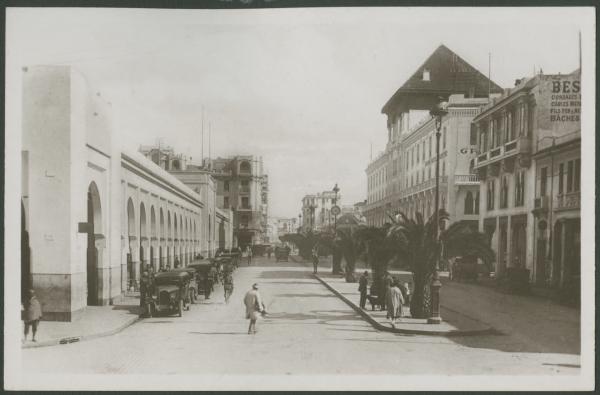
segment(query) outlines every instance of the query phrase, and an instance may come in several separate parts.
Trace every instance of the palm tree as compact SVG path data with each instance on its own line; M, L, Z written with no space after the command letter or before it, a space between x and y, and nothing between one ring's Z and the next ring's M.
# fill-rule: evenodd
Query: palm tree
M397 244L393 242L394 238L388 235L390 224L386 223L383 227L365 226L359 226L354 232L354 242L356 246L356 250L357 256L362 256L367 264L372 268L373 274L373 279L378 295L383 295L378 291L383 289L382 284L383 276L388 267L389 261L395 256Z
M289 242L294 244L298 248L300 256L305 259L310 259L313 247L317 244L318 240L318 235L310 230L304 233L299 232L295 233L291 233L285 234L278 238L283 242Z
M474 229L467 222L456 222L446 229L440 232L439 237L440 243L436 242L436 227L440 222L436 222L434 213L425 223L422 213L417 212L414 218L409 218L403 213L399 213L396 218L391 218L393 222L388 232L388 238L396 244L396 253L409 262L413 277L414 289L410 309L413 318L428 318L431 314L431 296L430 289L431 279L436 267L437 259L440 255L440 249L443 245L445 259L460 256L472 256L488 262L493 259L494 253L489 246L484 234ZM449 214L441 208L439 212L440 221L449 219Z

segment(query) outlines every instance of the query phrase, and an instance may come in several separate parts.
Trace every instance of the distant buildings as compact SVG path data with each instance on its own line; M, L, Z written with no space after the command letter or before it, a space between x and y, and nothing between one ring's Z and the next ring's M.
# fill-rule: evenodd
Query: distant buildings
M234 213L234 237L237 244L243 248L247 245L269 243L267 232L268 220L268 177L264 172L262 157L250 156L235 156L227 158L217 158L210 161L211 174L217 182L217 206L231 209Z
M332 206L341 204L341 195L333 191L325 191L323 192L304 196L302 200L302 206L301 210L302 214L302 224L301 226L304 231L312 230L313 231L321 231L334 226L335 222L335 215L331 212Z
M264 172L262 158L253 156L236 156L227 158L205 159L203 166L191 164L190 159L182 155L174 153L171 147L143 146L139 149L144 155L162 166L179 179L197 192L214 202L214 213L210 212L205 221L208 237L208 249L211 251L226 244L220 236L223 231L223 218L227 216L227 212L231 211L233 220L233 237L232 244L243 248L247 245L269 243L268 220L268 177Z
M470 120L478 113L480 107L486 103L489 93L500 93L502 89L442 44L396 92L383 107L382 112L387 114L388 141L384 152L377 156L367 167L367 200L364 214L369 225L380 226L389 221L389 216L400 210L411 216L419 211L427 217L434 212L435 165L435 127L429 112L438 102L440 97L449 102L449 114L443 120L440 143L440 207L444 207L450 212L452 221L467 220L477 222L476 205L479 182L471 161L475 158L474 138L471 134Z

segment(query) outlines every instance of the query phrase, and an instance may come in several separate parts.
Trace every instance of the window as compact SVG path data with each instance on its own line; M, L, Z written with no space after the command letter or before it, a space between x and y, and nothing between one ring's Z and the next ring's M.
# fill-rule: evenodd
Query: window
M416 162L418 164L420 160L420 146L421 145L417 144L416 149L417 149L417 153Z
M488 210L492 210L494 209L495 189L495 181L493 180L489 180L487 186L487 208Z
M493 150L496 139L495 135L496 137L494 126L494 120L492 119L490 119L489 124L489 132L490 138L488 144L488 148Z
M425 180L425 170L423 167L422 172L422 174L421 179L423 183Z
M245 214L241 216L240 221L242 225L242 226L247 227L249 222L249 216Z
M429 166L428 169L428 179L431 179L432 178L431 171L431 166Z
M540 196L542 197L546 196L547 186L547 167L542 167L540 173Z
M229 181L224 181L224 191L229 191Z
M410 182L411 188L414 184L413 176L411 173L411 184Z
M524 205L525 179L525 173L524 171L520 171L516 173L515 182L515 207L522 206Z
M482 153L486 152L487 150L487 134L485 130L481 132L480 131L479 137L480 135L479 146L479 152Z
M514 139L513 132L513 126L512 121L513 123L512 116L512 111L509 111L506 116L506 142L511 141Z
M243 161L240 165L240 173L250 173L250 166L249 162L245 161Z
M417 170L416 177L416 184L419 184L419 175L420 175L418 171Z
M575 162L575 167L574 186L574 191L580 191L580 159L576 159Z
M229 208L229 198L230 197L226 196L224 198L224 208Z
M471 123L470 128L470 145L475 146L477 145L477 127L475 123Z
M432 156L432 136L429 136L429 158L433 157Z
M248 180L242 180L241 183L242 192L249 192L249 184Z
M446 146L446 127L443 128L443 133L442 137L443 141L443 147L445 150Z
M422 76L423 81L430 81L430 71L427 69L423 69L423 78Z
M573 161L569 161L567 164L567 193L569 193L573 191L573 187L574 169L574 165Z
M521 104L520 106L519 125L519 136L521 136L525 135L526 117L526 108L525 104Z
M425 160L425 156L426 148L425 150L426 145L426 141L424 138L422 145L422 152L423 160Z
M241 198L242 202L242 208L246 209L250 208L249 203L249 198L247 197L243 197Z
M502 177L501 195L500 202L500 208L507 208L508 206L508 180L507 176Z
M474 214L479 214L479 207L480 193L479 190L476 194L474 205Z
M563 194L564 187L563 183L564 177L564 163L560 163L559 168L559 173L558 177L559 177L558 183L559 181L558 188L558 194L561 195Z

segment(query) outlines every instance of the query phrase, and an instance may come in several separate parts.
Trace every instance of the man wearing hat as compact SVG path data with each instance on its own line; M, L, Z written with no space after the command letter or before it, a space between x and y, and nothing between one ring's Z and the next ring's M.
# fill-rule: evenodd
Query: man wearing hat
M256 334L256 322L260 314L266 314L264 304L258 290L258 285L259 284L255 283L252 285L252 289L247 292L244 298L244 303L246 307L246 318L251 320L248 329L248 334Z
M24 316L23 318L25 326L24 327L24 333L25 339L26 342L28 334L30 325L32 328L32 341L36 343L36 335L39 322L42 316L41 304L37 298L33 289L30 289L29 292L28 299L25 303L24 310Z
M364 273L360 276L359 281L359 287L358 289L360 293L360 308L365 309L366 305L367 296L368 284L368 271L364 271Z
M140 280L140 317L146 316L147 312L147 297L150 296L150 280L149 276L148 271L144 271Z

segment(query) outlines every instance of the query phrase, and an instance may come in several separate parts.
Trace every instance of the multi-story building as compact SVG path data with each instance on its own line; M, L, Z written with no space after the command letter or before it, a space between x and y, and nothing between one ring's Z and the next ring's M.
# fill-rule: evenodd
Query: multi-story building
M579 283L580 267L579 248L580 226L579 200L580 178L580 116L579 75L575 73L570 75L541 75L517 80L515 86L493 101L473 121L479 149L475 167L481 177L480 228L489 236L492 247L496 252L496 274L501 277L510 267L528 269L532 280L539 284L551 283L560 286Z
M230 208L234 213L234 243L243 249L246 245L258 244L266 242L268 221L268 179L264 171L262 157L246 155L247 156L235 156L227 158L218 158L210 160L211 175L217 180L217 206L223 208Z
M367 202L364 211L368 225L380 226L388 221L388 215L400 210L410 215L420 212L427 216L434 212L435 160L435 137L434 122L428 112L442 99L449 102L449 114L444 118L440 148L440 168L441 184L440 205L450 211L452 220L476 220L477 178L473 173L470 164L473 154L470 125L470 121L491 94L501 93L502 89L442 44L396 92L381 109L387 116L388 140L384 152L369 164L366 170L367 178Z
M309 195L305 195L302 200L302 229L306 231L310 230L315 231L322 231L334 226L336 219L336 215L332 214L331 209L333 206L341 204L341 195L333 191L325 191L320 193Z

